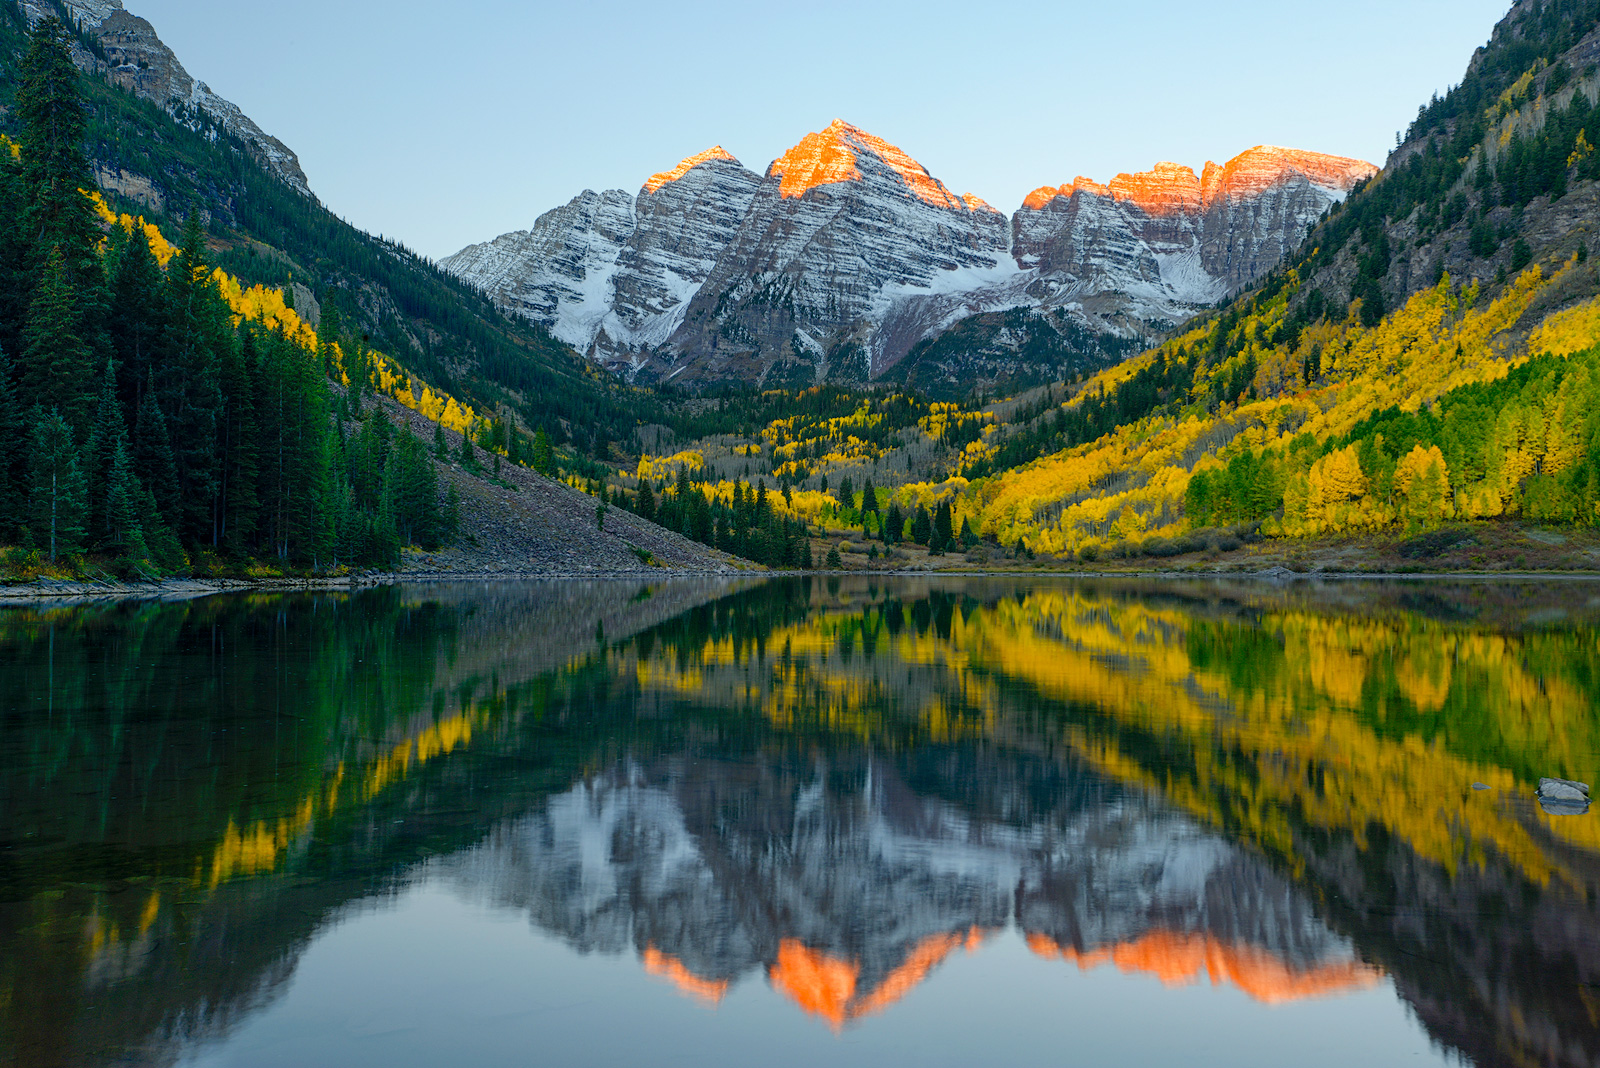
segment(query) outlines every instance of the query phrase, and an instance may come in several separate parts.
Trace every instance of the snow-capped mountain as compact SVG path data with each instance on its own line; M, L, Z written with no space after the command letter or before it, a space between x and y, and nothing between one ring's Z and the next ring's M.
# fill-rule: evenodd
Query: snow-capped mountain
M113 81L182 119L185 108L200 112L241 141L268 171L299 192L312 195L296 154L281 141L269 135L235 105L190 76L171 49L159 39L151 23L126 11L121 0L63 0L62 5L83 30L96 38L105 54L106 61L84 49L76 48L74 57L79 66L108 74ZM21 8L31 23L58 13L57 5L49 0L22 0ZM102 184L116 189L124 176L101 174Z
M532 228L467 248L444 261L444 266L488 292L503 309L548 326L558 338L608 363L632 360L640 352L663 344L679 326L689 302L711 272L721 251L730 244L747 214L760 179L718 146L651 177L634 197L618 190L582 193L567 204L541 215Z
M1179 323L1274 267L1303 237L1308 226L1377 168L1358 160L1263 145L1202 173L1170 162L1102 185L1087 179L1034 191L1010 220L974 195L958 196L899 148L841 120L804 138L757 177L719 148L685 160L675 170L653 176L634 197L620 190L584 194L538 219L533 228L470 247L444 260L444 267L484 289L506 310L537 322L603 364L649 380L739 380L806 385L829 377L860 381L880 377L918 343L973 315L1023 308L1059 314L1092 334L1143 339Z

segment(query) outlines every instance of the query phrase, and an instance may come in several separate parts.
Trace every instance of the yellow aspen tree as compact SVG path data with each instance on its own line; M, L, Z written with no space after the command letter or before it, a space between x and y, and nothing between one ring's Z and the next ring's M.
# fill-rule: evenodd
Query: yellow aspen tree
M1396 494L1402 500L1402 513L1409 522L1430 526L1449 516L1453 511L1447 464L1438 446L1434 445L1424 449L1419 443L1401 460L1396 469L1394 480Z
M1342 530L1348 522L1351 505L1365 495L1368 481L1361 467L1355 444L1321 457L1313 466L1308 477L1310 492L1309 512L1312 523L1323 529Z

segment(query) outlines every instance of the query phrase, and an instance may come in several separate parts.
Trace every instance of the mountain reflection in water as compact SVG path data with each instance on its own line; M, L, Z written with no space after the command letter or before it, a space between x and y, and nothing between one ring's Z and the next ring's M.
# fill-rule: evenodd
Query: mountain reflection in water
M357 913L426 880L500 913L511 910L579 952L626 956L699 1003L719 1005L752 980L835 1029L891 1025L895 1006L947 964L1009 931L1059 967L1234 990L1261 1004L1301 1002L1390 984L1436 1043L1479 1064L1595 1065L1600 1057L1600 827L1595 816L1549 816L1530 801L1541 774L1592 781L1600 761L1600 585L1251 584L862 579L770 582L417 586L333 594L0 612L0 1059L19 1066L168 1063L228 1038L284 998L304 952Z

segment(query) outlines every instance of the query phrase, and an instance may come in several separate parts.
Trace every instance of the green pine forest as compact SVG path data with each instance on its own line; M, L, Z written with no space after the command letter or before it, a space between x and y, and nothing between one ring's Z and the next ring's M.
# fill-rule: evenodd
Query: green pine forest
M313 353L249 320L238 325L215 284L199 211L190 211L181 250L162 270L142 231L104 230L83 190L95 188L86 150L90 112L83 104L84 79L71 60L69 30L52 18L38 25L19 64L14 96L20 151L0 155L0 214L16 222L0 236L0 502L0 543L47 565L90 554L121 576L205 573L259 566L324 571L344 566L394 566L402 543L436 547L453 537L455 500L441 493L429 446L389 424L379 408L362 414L361 392L330 389L331 345Z

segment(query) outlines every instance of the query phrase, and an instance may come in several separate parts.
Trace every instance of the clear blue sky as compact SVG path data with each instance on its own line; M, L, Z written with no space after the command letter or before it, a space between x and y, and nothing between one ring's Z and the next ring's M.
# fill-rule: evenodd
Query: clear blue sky
M839 116L899 145L958 192L974 192L1009 214L1030 189L1084 175L1103 181L1167 158L1196 168L1266 142L1382 161L1420 103L1458 80L1510 0L1347 0L1338 4L1252 0L1207 4L1166 0L1037 3L849 0L640 3L631 0L567 3L486 0L460 5L397 0L274 0L269 4L181 0L124 0L131 11L150 20L191 71L298 152L314 190L338 214L436 257L534 221L585 188L636 188L652 173L719 142L757 172L795 141Z

